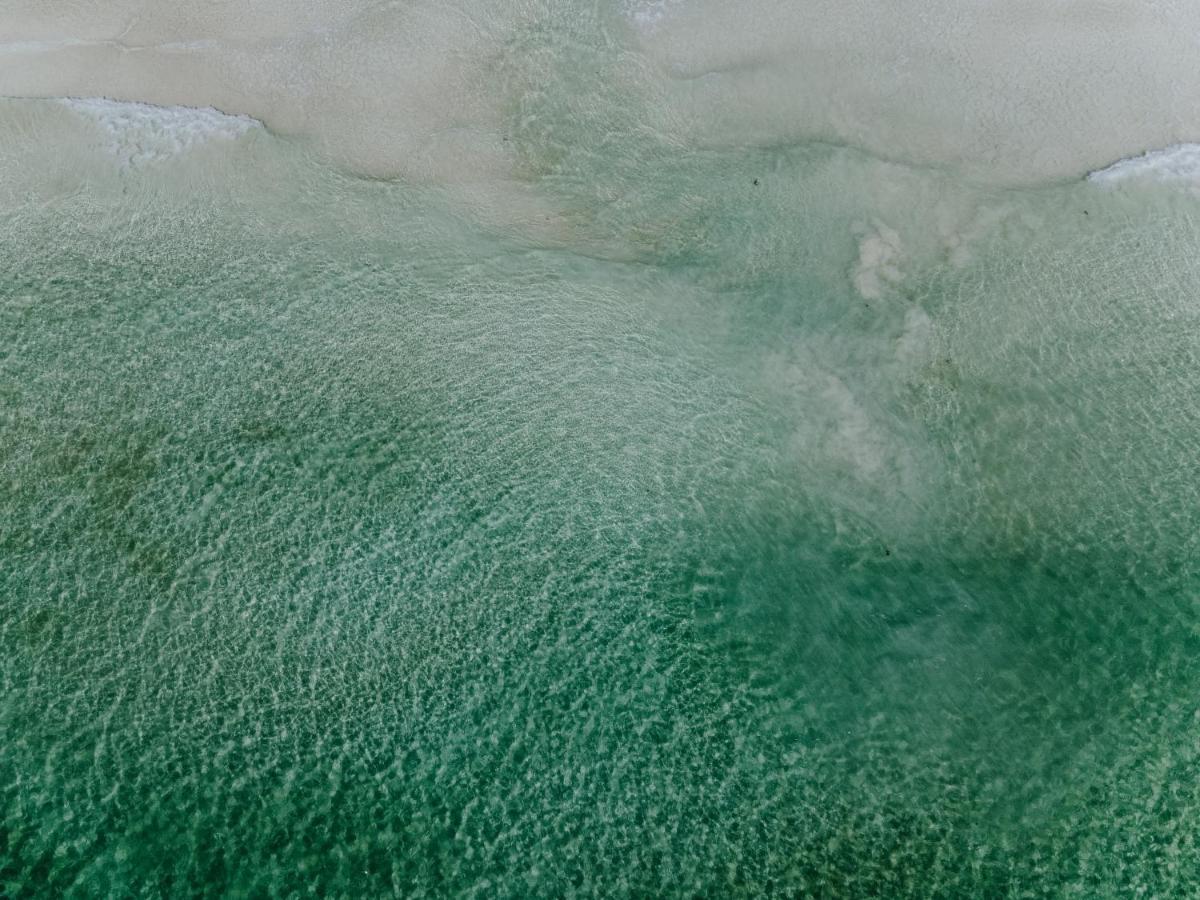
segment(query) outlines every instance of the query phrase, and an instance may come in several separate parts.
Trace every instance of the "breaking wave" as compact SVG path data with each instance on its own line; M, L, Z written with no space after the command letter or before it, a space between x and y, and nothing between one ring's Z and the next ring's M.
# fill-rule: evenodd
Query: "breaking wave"
M1088 180L1103 183L1116 183L1132 178L1174 182L1183 181L1200 182L1200 144L1186 143L1148 152L1139 156L1122 159L1105 168L1089 173Z
M249 116L224 113L211 107L159 106L144 103L116 101L104 98L63 98L58 102L99 126L109 139L109 149L118 159L123 168L136 168L174 157L204 143L215 140L234 140L255 129L263 128L261 122Z

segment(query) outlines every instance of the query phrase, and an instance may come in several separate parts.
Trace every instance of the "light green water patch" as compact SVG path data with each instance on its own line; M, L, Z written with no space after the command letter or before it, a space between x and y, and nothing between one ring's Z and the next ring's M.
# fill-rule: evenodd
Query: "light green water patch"
M569 135L599 127L550 92L536 118L512 124L531 161L526 184L567 224L556 234L474 221L461 194L337 175L264 131L125 172L86 141L37 167L28 140L5 144L0 269L0 730L0 873L9 894L647 895L918 896L1187 893L1196 870L1193 732L1197 705L1193 468L1195 200L1156 189L1068 186L984 195L944 173L902 169L840 147L687 153L642 130L623 159ZM4 111L49 148L89 127L31 104Z

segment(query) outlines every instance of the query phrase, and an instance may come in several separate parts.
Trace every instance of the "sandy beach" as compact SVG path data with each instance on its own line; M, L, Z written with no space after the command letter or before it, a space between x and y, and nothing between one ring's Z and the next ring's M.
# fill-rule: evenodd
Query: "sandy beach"
M1127 156L1197 138L1200 127L1200 7L1189 3L1037 2L1006 3L900 2L882 9L878 3L762 0L733 4L704 0L662 2L615 6L594 38L627 45L629 87L653 98L650 126L690 146L777 145L816 138L856 146L888 159L958 168L974 180L1009 184L1075 177ZM97 96L154 103L208 106L258 117L277 133L304 137L336 161L358 173L456 182L514 178L519 163L505 142L512 58L556 11L550 3L386 4L287 4L275 0L246 11L228 4L170 6L128 0L62 9L29 2L6 12L6 36L0 44L0 96Z

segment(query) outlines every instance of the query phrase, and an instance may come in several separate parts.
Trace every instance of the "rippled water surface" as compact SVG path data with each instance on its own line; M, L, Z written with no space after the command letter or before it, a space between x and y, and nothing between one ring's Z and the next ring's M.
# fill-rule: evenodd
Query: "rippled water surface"
M522 162L520 179L476 209L463 191L352 177L245 119L88 102L5 101L0 113L0 877L7 895L653 896L1187 896L1199 889L1200 535L1199 529L1200 203L1184 180L1083 181L1002 192L824 144L733 150L678 146L643 126L637 94L513 76L505 135Z

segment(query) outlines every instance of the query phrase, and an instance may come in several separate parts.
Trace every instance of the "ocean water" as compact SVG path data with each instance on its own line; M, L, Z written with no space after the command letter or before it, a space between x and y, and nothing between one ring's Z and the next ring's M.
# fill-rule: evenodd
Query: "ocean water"
M1187 147L1125 164L1122 172L1003 191L947 169L902 165L841 144L700 147L661 132L654 93L627 73L629 51L532 32L496 76L508 99L501 132L519 163L516 183L479 193L418 180L359 178L244 116L85 99L0 102L0 890L8 896L1188 896L1200 891L1200 611L1200 455L1200 201ZM659 27L675 6L661 1L625 10L645 28Z

